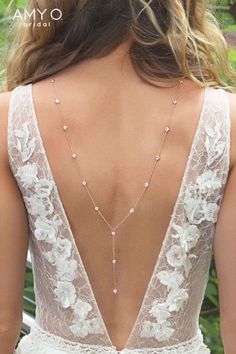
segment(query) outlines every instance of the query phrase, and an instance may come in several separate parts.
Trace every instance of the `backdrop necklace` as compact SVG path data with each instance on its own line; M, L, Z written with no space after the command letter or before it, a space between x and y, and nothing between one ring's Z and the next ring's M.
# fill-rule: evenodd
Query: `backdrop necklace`
M90 189L88 183L86 179L81 176L78 160L79 155L75 151L72 145L69 134L70 129L59 106L61 105L61 98L57 93L55 77L51 77L50 81L53 86L54 92L54 102L59 112L61 119L62 124L62 128L65 134L71 153L72 160L76 162L76 166L81 180L81 184L84 189L87 193L92 202L95 211L107 226L109 229L112 240L112 253L111 262L113 277L113 286L112 290L113 294L117 294L118 292L116 273L117 266L118 260L116 256L116 239L118 235L118 229L130 216L134 214L141 199L144 194L148 189L150 185L152 177L158 163L161 159L162 152L166 141L167 135L171 133L171 121L177 105L179 97L179 88L185 82L181 79L178 81L175 98L171 100L172 109L166 124L163 130L163 135L158 152L154 157L154 162L153 167L149 176L145 182L143 183L143 187L138 197L131 207L128 212L121 220L117 225L113 226L110 224L103 214L99 206L96 202Z

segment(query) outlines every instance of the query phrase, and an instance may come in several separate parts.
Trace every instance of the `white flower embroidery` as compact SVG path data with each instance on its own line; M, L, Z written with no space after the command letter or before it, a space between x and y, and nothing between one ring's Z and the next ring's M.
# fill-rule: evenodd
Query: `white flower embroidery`
M167 253L166 255L168 263L173 267L179 267L183 266L185 261L186 255L186 254L182 247L181 247L177 245L173 245Z
M216 222L219 208L217 204L215 203L208 202L207 199L209 197L219 189L221 188L222 184L217 176L215 171L206 170L203 174L198 177L195 185L189 185L186 189L184 203L185 212L189 222L192 224L198 225L205 221Z
M200 237L201 233L199 229L196 225L191 225L187 223L185 223L182 227L178 225L174 224L173 227L177 233L172 235L173 238L179 238L181 247L183 248L185 252L187 252L196 245Z
M184 203L184 204L186 215L190 223L198 225L199 224L206 220L207 221L216 222L218 213L219 207L216 203L209 203L205 200L201 200L201 199L196 200L192 198L185 198Z
M54 209L50 199L48 198L43 199L38 196L35 194L34 194L29 197L25 197L24 199L28 208L28 213L34 216L48 216L46 215L52 214Z
M22 184L24 188L32 186L33 183L38 181L37 172L38 174L38 169L36 164L34 162L33 164L27 163L27 164L20 167L19 167L15 176L19 177Z
M174 223L172 228L178 232L171 235L175 239L179 239L179 246L174 244L167 253L166 257L168 262L172 267L177 268L183 266L187 277L192 267L191 259L196 258L195 254L189 253L189 252L197 243L201 235L199 228L195 225L190 225L192 224L185 223L182 228Z
M90 321L76 321L74 320L72 325L69 326L70 329L73 334L82 338L85 338L90 332L91 334Z
M184 201L184 205L186 216L187 217L189 222L196 225L200 224L205 220L205 216L203 208L203 200L199 199L195 199L190 197L185 197Z
M161 283L167 286L167 290L173 289L177 289L182 284L184 280L184 276L180 273L176 271L162 271L157 274L157 278L159 279Z
M175 270L171 271L164 270L157 273L157 279L159 279L161 284L165 285L167 289L167 298L161 303L155 300L149 312L151 316L155 317L156 322L146 321L142 328L141 336L146 337L153 337L160 341L164 341L169 339L175 331L169 319L173 312L177 312L184 308L184 304L189 299L188 289L183 287L184 277L180 270L182 267L187 278L192 267L191 259L197 256L189 251L197 245L201 235L201 231L197 225L202 223L203 221L216 222L219 206L214 202L209 202L208 198L215 194L221 187L221 183L215 172L208 170L197 178L195 184L188 185L185 192L184 203L185 214L188 221L181 226L173 223L172 227L174 231L171 236L174 240L178 241L170 247L166 254L167 263Z
M92 333L93 334L102 334L104 333L103 329L100 324L100 322L98 318L93 318L89 320L74 320L72 325L70 326L69 327L71 331L73 334L82 338L84 338L88 335Z
M141 337L155 337L159 341L163 341L167 340L171 337L175 330L171 327L171 323L168 319L171 317L171 313L179 311L183 307L184 303L188 298L188 293L187 289L179 288L185 278L180 273L176 272L171 272L163 271L158 273L158 277L160 278L162 283L167 285L168 289L172 289L169 293L165 302L161 303L157 300L153 301L151 309L149 311L150 315L155 318L156 322L145 321L141 332ZM168 276L170 276L170 280L168 282ZM177 276L175 281L174 276Z
M82 319L80 320L85 320L87 317L89 313L92 309L92 306L88 303L79 299L78 299L74 305L72 307L77 318Z
M30 135L28 127L29 123L28 122L24 122L26 123L23 123L22 128L21 130L14 130L15 135L18 139L17 140L16 147L21 154L22 160L24 162L25 162L30 158L33 153L35 149L36 144L36 140L33 136L30 140Z
M101 327L101 322L98 317L97 319L96 317L89 320L90 329L90 333L99 334L103 334L104 332L104 330L102 326Z
M140 335L142 336L140 337L153 337L159 341L161 342L164 341L168 340L173 334L175 330L172 328L171 327L171 323L168 321L162 322L164 323L159 323L148 321L144 321L142 330Z
M168 310L168 304L166 303L159 303L158 300L155 300L152 305L151 309L149 311L150 314L157 319L159 323L162 323L166 321L171 315L169 311Z
M55 265L59 262L57 261L62 261L66 259L71 256L72 245L70 241L66 239L62 239L58 238L55 245L52 249L51 251L43 253L46 258L52 265Z
M48 197L50 195L53 188L54 184L53 182L48 180L44 178L42 179L40 179L35 185L35 191L38 195L38 196L42 198L44 197Z
M72 332L72 333L83 338L87 336L88 334L92 333L96 334L103 333L103 329L100 322L98 318L87 319L88 316L92 309L92 306L88 303L79 299L78 299L74 305L72 305L72 307L74 311L74 319L73 324L69 327Z
M156 322L146 321L144 321L144 322L141 333L141 337L153 337L157 339L159 342L164 341L170 338L174 331L174 330L175 329L171 328L171 324L168 320L168 319L171 315L169 311L168 310L168 304L166 303L160 303L156 300L155 300L152 305L151 309L149 311L152 317L156 318Z
M206 170L202 175L198 176L196 181L199 187L200 191L200 193L207 194L211 194L215 192L215 190L220 189L221 187L221 183L220 179L216 176L216 171Z
M74 304L74 303L76 299L76 293L74 285L70 282L68 282L58 281L57 284L56 288L54 290L55 295L56 293L57 298L61 304L63 308L67 308Z
M214 223L217 221L218 214L219 210L219 206L215 203L209 203L205 202L203 206L204 213L206 220L211 222Z
M167 299L168 309L170 312L177 311L178 311L183 308L184 303L188 298L188 293L187 289L180 288L178 289L174 289L169 292Z
M62 221L59 216L56 214L49 219L48 218L44 216L40 216L36 219L35 224L36 228L35 233L35 237L39 240L44 241L50 243L54 243L56 242L56 238L58 231L58 225L62 225Z
M141 334L140 332L141 337L146 337L146 338L150 337L148 338L154 337L153 330L153 326L156 324L153 322L145 320L143 324Z
M207 198L214 194L217 190L221 188L222 184L218 177L217 178L216 173L208 170L201 175L197 178L195 185L189 185L186 189L184 201L184 206L186 214L188 221L192 224L198 225L205 221L216 222L219 208L217 203L208 202Z
M56 275L59 280L64 281L72 281L76 278L77 268L77 262L74 260L68 260L70 261L63 260L60 258L59 258L56 264L57 268Z
M29 162L19 167L15 176L18 177L23 187L29 189L28 197L24 197L25 203L28 209L28 213L36 218L33 222L35 226L35 230L34 235L37 240L47 243L47 247L51 245L50 251L42 252L46 260L50 263L55 266L55 278L52 279L53 291L57 300L63 308L68 309L69 307L73 311L74 319L71 326L69 326L70 330L77 336L84 337L91 333L104 333L104 329L99 318L96 317L88 319L87 317L92 310L92 305L77 298L75 286L72 282L76 279L78 267L76 260L70 258L72 254L72 243L68 238L59 238L59 228L64 222L56 212L55 214L54 206L51 195L55 185L54 179L50 180L44 177L38 178L38 164ZM25 163L30 158L34 151L36 146L35 139L30 137L30 132L28 128L28 123L24 123L21 130L15 130L16 142L16 149L20 152L22 162Z

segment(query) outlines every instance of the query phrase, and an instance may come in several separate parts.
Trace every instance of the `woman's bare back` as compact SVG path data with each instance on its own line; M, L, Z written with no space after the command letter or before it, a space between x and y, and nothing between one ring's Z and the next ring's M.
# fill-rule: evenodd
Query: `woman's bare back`
M112 292L112 268L110 264L112 245L110 231L94 211L91 201L81 185L81 181L64 133L62 129L61 117L54 103L54 93L49 78L33 85L33 94L38 123L51 168L79 250L105 323L113 341L119 349L123 347L133 326L160 251L178 193L195 131L197 126L203 102L204 90L187 79L181 87L179 101L171 123L171 132L166 141L161 160L158 165L147 193L143 197L136 211L121 227L117 235L117 246L119 295L115 296ZM124 70L121 71L121 58L118 50L105 58L82 63L56 75L56 87L61 100L60 108L68 125L70 138L79 157L78 161L83 178L87 180L96 202L111 225L116 225L125 216L136 200L153 166L153 160L160 146L161 141L172 107L171 101L175 96L176 88L157 88L141 81L131 67L128 59L124 62Z

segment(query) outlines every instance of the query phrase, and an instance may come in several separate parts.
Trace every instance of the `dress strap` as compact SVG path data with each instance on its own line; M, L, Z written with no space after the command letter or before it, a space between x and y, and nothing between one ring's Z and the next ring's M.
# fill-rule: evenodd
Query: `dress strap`
M8 118L7 140L8 148L8 155L10 167L14 175L16 174L18 169L22 162L26 162L33 153L34 148L36 143L35 138L30 132L32 131L32 120L30 119L29 98L29 93L30 85L23 86L19 86L14 89L11 94L9 105Z

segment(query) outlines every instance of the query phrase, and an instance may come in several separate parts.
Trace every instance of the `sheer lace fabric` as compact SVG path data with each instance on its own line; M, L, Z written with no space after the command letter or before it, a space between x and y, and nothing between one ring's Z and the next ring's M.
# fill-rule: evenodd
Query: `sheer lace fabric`
M103 354L115 354L119 353L126 354L156 354L160 353L165 354L178 354L182 353L203 354L207 354L210 352L203 343L203 339L200 330L198 331L197 335L190 340L181 343L177 345L163 348L158 348L126 349L118 352L115 347L93 345L70 342L44 331L36 325L31 330L31 335L26 336L21 340L20 347L16 353L21 354L27 353L34 354L60 354L64 353Z
M163 353L177 354L184 353L209 353L209 349L204 345L198 322L200 310L204 296L212 253L212 247L215 227L229 171L230 127L229 104L227 94L223 89L206 88L204 100L200 118L186 166L183 179L161 250L158 258L133 329L122 353L146 354ZM13 91L10 104L8 131L8 149L11 168L22 194L28 214L31 234L29 247L32 258L36 304L36 323L29 335L24 337L16 350L17 354L116 353L116 349L113 345L100 312L81 258L74 239L47 157L37 122L32 96L32 85L19 86Z

